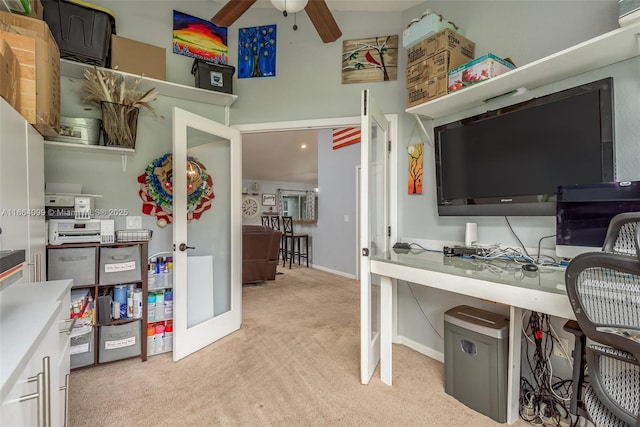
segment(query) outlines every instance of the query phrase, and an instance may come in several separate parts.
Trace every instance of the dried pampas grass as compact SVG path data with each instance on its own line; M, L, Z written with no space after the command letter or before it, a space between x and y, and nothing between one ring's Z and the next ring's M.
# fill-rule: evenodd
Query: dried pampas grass
M145 92L140 91L138 87L143 77L137 77L133 83L128 85L124 75L95 67L84 71L85 78L84 85L85 96L83 101L89 103L99 106L102 101L121 104L141 108L145 108L157 117L158 115L150 103L158 94L157 90L153 88Z
M137 77L132 84L128 84L124 75L95 67L91 69L86 69L84 73L84 102L100 106L102 111L102 123L104 134L104 144L131 147L135 146L138 110L142 107L158 117L157 111L149 104L159 94L155 88L143 92L138 88L143 77Z

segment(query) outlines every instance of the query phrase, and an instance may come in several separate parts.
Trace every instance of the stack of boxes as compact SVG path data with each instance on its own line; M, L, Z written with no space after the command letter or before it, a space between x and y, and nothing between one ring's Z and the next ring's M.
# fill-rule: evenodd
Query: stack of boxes
M472 60L475 53L475 43L450 29L446 29L442 31L424 39L407 49L407 90L408 98L407 107L411 107L447 94L449 70L453 69Z
M59 125L60 97L59 50L46 22L39 19L0 11L0 48L2 69L0 71L0 95L4 98L30 123L43 135L53 136L58 134Z

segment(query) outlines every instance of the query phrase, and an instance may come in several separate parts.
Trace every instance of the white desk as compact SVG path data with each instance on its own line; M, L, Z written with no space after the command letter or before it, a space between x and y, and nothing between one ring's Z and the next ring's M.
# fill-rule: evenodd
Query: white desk
M388 385L392 385L392 353L393 303L392 280L396 279L469 296L493 301L510 306L509 359L507 402L507 422L511 424L518 420L519 381L520 377L522 310L531 310L567 319L575 319L564 285L564 270L542 268L537 272L525 273L515 268L506 270L494 269L478 260L464 259L457 257L444 257L441 253L412 250L407 253L398 253L391 251L371 257L371 272L380 276L381 280L380 335L380 370L381 380Z

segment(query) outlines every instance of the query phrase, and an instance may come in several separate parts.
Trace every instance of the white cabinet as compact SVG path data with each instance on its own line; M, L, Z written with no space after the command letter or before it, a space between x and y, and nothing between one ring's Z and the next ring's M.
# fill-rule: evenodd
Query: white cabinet
M13 426L34 426L49 425L58 427L66 424L66 415L68 411L68 403L66 389L69 371L69 312L71 280L46 282L14 284L3 290L0 296L0 376L2 407L0 411L0 425Z
M29 282L42 281L44 277L44 261L46 241L44 206L44 139L10 104L0 97L0 229L0 250L24 249L27 266L23 272L23 277L17 282Z
M45 257L47 240L45 218L44 214L45 208L44 143L44 138L30 125L26 125L27 131L27 141L26 148L27 154L26 163L28 194L27 205L30 215L27 216L28 224L28 242L26 258L30 266L29 271L29 282L40 282L45 280Z
M26 216L19 215L27 206L26 193L27 195L26 164L26 128L24 118L17 112L4 99L0 99L0 226L2 230L0 237L0 249L5 250L26 249L28 238L28 222Z

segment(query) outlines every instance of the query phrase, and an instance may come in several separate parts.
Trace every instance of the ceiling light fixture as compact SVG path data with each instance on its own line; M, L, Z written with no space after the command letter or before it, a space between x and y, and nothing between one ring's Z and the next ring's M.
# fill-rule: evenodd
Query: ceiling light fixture
M287 17L289 13L296 13L304 9L307 4L308 0L270 0L273 6L279 11L283 12L283 16Z

